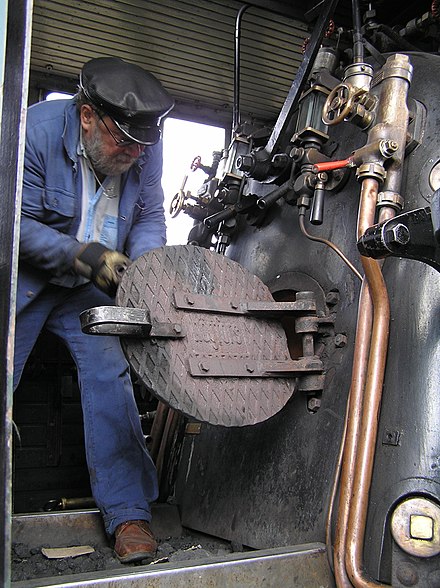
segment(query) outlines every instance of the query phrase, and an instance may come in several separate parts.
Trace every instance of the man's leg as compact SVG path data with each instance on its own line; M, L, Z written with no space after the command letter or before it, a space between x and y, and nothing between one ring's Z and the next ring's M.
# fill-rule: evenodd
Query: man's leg
M37 299L29 304L16 318L15 333L14 373L13 380L14 391L17 388L26 362L44 325L56 301L52 291L48 289L40 294Z
M118 337L85 335L80 328L79 313L92 307L112 304L111 299L90 284L79 288L75 288L51 314L45 326L65 341L77 365L84 418L86 452L93 494L96 502L102 513L107 532L112 535L118 525L126 521L151 519L150 503L157 498L158 490L156 471L150 455L146 449L138 412L129 375L129 367L121 348Z

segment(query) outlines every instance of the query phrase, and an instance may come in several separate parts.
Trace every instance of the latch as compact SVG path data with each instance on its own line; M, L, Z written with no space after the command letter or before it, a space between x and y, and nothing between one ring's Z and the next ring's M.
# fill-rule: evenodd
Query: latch
M165 338L176 339L185 337L185 333L181 324L173 323L151 322L149 311L145 309L110 306L101 306L92 308L82 312L80 315L81 328L84 333L95 335L112 335L136 337Z

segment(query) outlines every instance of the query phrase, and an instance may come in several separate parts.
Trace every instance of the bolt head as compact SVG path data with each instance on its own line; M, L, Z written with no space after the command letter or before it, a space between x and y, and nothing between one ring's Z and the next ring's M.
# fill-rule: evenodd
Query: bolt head
M410 233L408 227L401 223L399 223L386 232L390 242L398 245L406 245L410 240Z

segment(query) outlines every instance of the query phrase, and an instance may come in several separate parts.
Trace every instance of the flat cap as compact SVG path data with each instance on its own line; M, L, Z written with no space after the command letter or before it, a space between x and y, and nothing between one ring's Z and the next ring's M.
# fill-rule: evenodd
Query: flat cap
M139 66L114 57L103 57L90 60L84 65L80 74L80 87L89 101L95 106L110 117L120 129L130 140L147 145L156 143L160 137L160 120L174 107L174 101L156 77Z

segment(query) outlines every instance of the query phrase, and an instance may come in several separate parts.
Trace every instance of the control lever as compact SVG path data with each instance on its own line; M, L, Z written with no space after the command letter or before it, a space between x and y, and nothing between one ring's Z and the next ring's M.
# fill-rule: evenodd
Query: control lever
M233 206L228 207L223 210L205 218L203 222L205 226L209 229L213 229L222 222L234 217L237 213L235 205L231 205Z
M267 195L263 197L258 199L256 203L261 210L265 210L290 191L293 187L291 180L289 180L283 184Z
M323 173L318 173L318 180L315 186L314 193L313 202L311 210L310 219L311 224L316 225L320 225L323 223L324 211L325 186L325 182L327 179L327 174Z

